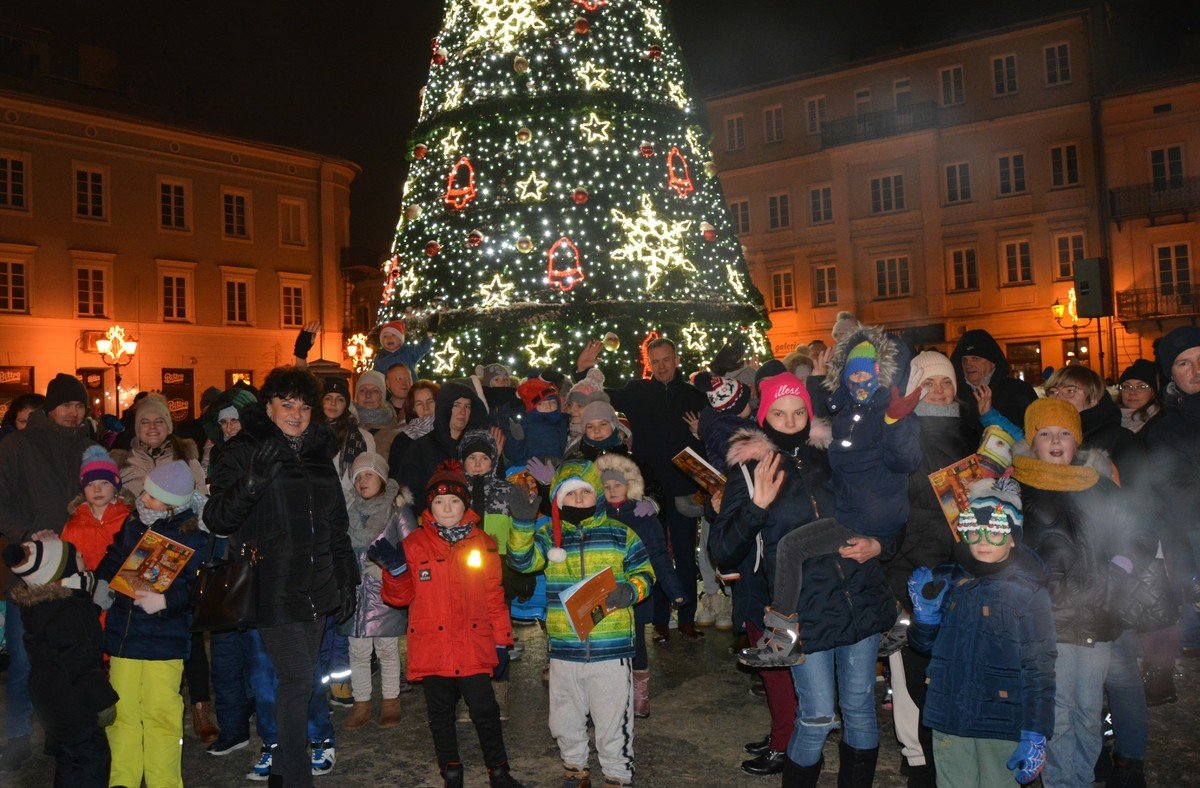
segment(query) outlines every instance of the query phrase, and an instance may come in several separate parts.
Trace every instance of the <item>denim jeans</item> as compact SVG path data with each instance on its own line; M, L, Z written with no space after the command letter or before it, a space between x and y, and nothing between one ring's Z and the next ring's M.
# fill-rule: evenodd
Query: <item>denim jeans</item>
M880 636L876 633L852 645L806 655L805 663L790 668L798 700L797 721L787 752L788 759L802 766L811 766L820 760L828 733L837 726L836 709L840 706L842 714L843 741L850 747L861 750L876 749L879 743L874 694L876 666Z
M697 536L698 518L686 516L677 510L674 496L667 495L661 517L666 527L671 552L677 575L684 587L686 603L677 610L678 623L682 625L694 623L696 609L697 575ZM671 610L670 601L660 585L656 584L653 595L654 615L654 625L667 626Z
M218 727L223 741L235 741L248 737L249 730L250 670L250 638L248 633L234 631L211 634L211 677L214 699L214 709ZM261 718L258 725L260 737L263 732Z
M6 737L10 739L28 736L32 733L32 717L33 709L29 689L30 662L23 639L24 630L18 606L9 596L6 606L5 636L9 657L9 662L6 673Z
M1045 788L1075 788L1092 785L1095 765L1102 746L1102 703L1105 677L1108 670L1112 643L1104 642L1091 647L1064 643L1057 643L1054 735L1047 744L1046 764L1042 777Z
M244 635L248 642L249 675L255 701L258 733L264 745L270 746L278 743L278 730L276 722L276 697L278 677L258 630L248 630ZM321 683L321 672L319 662L314 668L312 697L308 705L307 718L308 741L333 741L334 737L325 685Z
M1105 688L1112 717L1115 735L1115 752L1123 757L1141 760L1145 757L1148 735L1147 709L1144 686L1137 659L1139 646L1139 640L1136 632L1130 629L1125 631L1111 646L1111 657L1105 682Z

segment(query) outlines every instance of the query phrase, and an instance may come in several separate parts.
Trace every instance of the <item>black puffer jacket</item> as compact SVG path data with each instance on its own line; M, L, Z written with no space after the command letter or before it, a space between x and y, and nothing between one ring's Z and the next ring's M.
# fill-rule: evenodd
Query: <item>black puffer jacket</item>
M347 513L342 488L331 458L334 435L328 426L314 422L305 432L299 453L293 451L283 433L268 419L259 405L244 410L243 431L228 442L216 468L211 471L210 498L204 510L204 522L215 535L232 535L231 545L255 544L261 557L258 572L258 620L260 627L308 621L339 608L339 588L351 589L359 584L358 565L347 534ZM257 496L247 486L253 454L263 441L276 442L285 460L273 481Z
M1163 412L1146 425L1137 435L1143 440L1148 456L1146 465L1153 472L1146 474L1145 487L1153 496L1152 506L1158 511L1159 536L1181 549L1190 534L1200 533L1200 418L1200 394L1185 395L1178 393L1172 382L1164 396Z
M1107 454L1120 473L1120 483L1124 486L1135 478L1141 469L1142 461L1141 445L1132 432L1121 425L1121 410L1105 392L1097 404L1080 412L1083 435L1082 446L1090 450L1101 450Z
M411 492L419 500L423 499L425 486L439 464L446 460L458 460L458 439L452 438L449 424L453 406L458 399L467 398L471 403L471 413L464 431L487 426L487 413L482 402L470 388L457 382L450 382L441 388L435 402L435 418L433 431L415 440L406 450L392 476Z
M958 342L951 356L957 379L957 391L962 410L961 414L976 443L982 434L977 403L963 371L962 358L967 355L979 356L992 362L996 366L988 384L992 394L992 406L1015 425L1023 426L1025 409L1038 397L1030 383L1011 376L1011 368L998 343L986 330L976 329L965 332Z
M759 570L773 587L778 540L795 528L832 513L833 501L824 453L806 445L793 456L783 456L780 466L787 478L774 503L765 511L752 502L742 465L753 479L754 469L775 447L761 431L749 429L737 432L731 440L728 456L730 470L723 497L721 511L710 531L708 546L716 564L725 568L740 567L744 578L753 574L757 555L757 536L763 539L763 556ZM797 603L805 653L815 653L859 642L862 638L888 630L896 620L895 600L887 584L878 558L862 564L833 554L810 559L805 565L803 590ZM753 620L761 626L762 609L758 609ZM885 554L891 544L884 544Z

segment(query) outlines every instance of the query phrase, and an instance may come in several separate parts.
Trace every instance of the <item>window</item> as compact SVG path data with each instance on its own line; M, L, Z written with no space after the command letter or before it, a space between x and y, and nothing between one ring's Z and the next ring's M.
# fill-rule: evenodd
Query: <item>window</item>
M160 284L159 289L161 320L168 322L194 322L194 275L195 263L175 261L159 261L158 267Z
M280 232L280 241L281 245L306 247L306 235L307 201L299 198L280 197L279 202Z
M1072 279L1074 262L1085 257L1084 233L1070 233L1055 236L1056 262L1056 279Z
M307 307L310 275L280 273L280 320L282 328L297 328L302 327L307 319Z
M1005 284L1027 284L1032 283L1032 275L1030 245L1029 240L1018 240L1003 243L1003 259L1005 267Z
M741 235L750 233L750 221L749 200L729 202L729 207L735 228L736 232Z
M1017 63L1015 53L998 56L992 58L993 79L993 90L994 96L1002 96L1016 93L1018 89L1017 72Z
M965 87L962 65L956 65L939 69L939 78L941 90L941 106L948 106L965 103Z
M964 162L955 164L946 165L945 170L946 192L946 203L957 203L971 200L971 192L969 163Z
M784 229L790 227L790 202L788 194L779 194L768 197L769 219L769 229L773 230Z
M833 221L833 216L831 192L831 186L818 186L810 189L810 223L816 224Z
M906 255L898 257L875 259L876 281L876 297L880 299L906 296L911 295L909 272L909 259Z
M975 290L979 288L976 252L974 248L951 249L952 290L959 291Z
M813 97L806 98L806 127L807 133L811 135L820 134L824 129L826 125L826 97L822 95Z
M893 81L893 98L895 108L899 109L912 103L911 78L902 78Z
M742 114L728 116L725 118L726 150L731 151L743 150L745 145L744 126L744 120Z
M1045 80L1047 86L1067 83L1071 80L1069 46L1066 42L1053 45L1044 48L1045 69Z
M872 213L876 214L904 210L904 196L903 175L885 176L871 180L871 199Z
M1090 365L1090 354L1086 336L1060 340L1062 344L1063 357L1067 364L1078 364L1087 366Z
M221 265L224 306L223 321L225 325L253 325L255 320L255 297L254 282L256 273L256 269Z
M854 91L855 112L856 115L862 115L870 110L871 92L870 88L864 88Z
M1055 188L1078 185L1080 181L1078 149L1075 143L1051 147L1052 185Z
M1157 279L1160 295L1191 299L1190 282L1190 254L1189 245L1185 243L1160 245L1154 248L1157 267Z
M0 209L6 209L24 211L28 209L27 175L29 167L29 159L27 155L18 153L0 152Z
M74 169L75 175L75 218L106 221L108 217L106 183L108 168L90 165L76 164Z
M772 310L792 309L794 305L793 276L791 270L773 272L771 276L772 291L771 302Z
M998 157L999 195L1004 196L1026 192L1026 186L1024 160L1023 154L1008 154Z
M837 273L835 265L821 265L814 268L814 279L813 300L814 306L828 306L837 304Z
M764 136L765 142L770 143L783 141L784 135L783 106L768 107L764 112Z
M82 318L94 318L110 316L110 295L113 265L116 254L72 249L68 251L74 263L75 316Z
M191 209L189 197L190 187L190 181L160 177L158 181L159 193L159 221L161 229L183 231L188 231L191 226Z
M1033 385L1042 381L1041 374L1042 370L1040 341L1010 343L1006 344L1006 357L1015 376Z
M28 264L24 262L0 260L0 312L27 312L29 307L28 298L29 291Z
M225 188L221 190L222 207L222 224L224 237L231 238L249 240L251 236L250 223L251 196L249 192Z
M1182 147L1177 145L1150 150L1151 172L1154 191L1160 191L1183 187L1183 164Z

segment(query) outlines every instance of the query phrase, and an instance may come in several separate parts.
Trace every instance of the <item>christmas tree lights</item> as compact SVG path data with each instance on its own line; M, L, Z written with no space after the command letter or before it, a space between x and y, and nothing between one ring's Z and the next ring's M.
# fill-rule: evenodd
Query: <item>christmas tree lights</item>
M762 298L750 281L712 162L702 109L696 101L661 0L448 0L442 27L433 40L428 85L422 90L419 122L408 144L411 162L390 261L386 264L380 322L401 317L419 324L436 310L442 315L432 358L435 375L454 378L490 361L568 368L583 341L612 334L610 351L625 370L635 369L647 336L676 338L686 366L701 365L724 342L740 336L766 352Z

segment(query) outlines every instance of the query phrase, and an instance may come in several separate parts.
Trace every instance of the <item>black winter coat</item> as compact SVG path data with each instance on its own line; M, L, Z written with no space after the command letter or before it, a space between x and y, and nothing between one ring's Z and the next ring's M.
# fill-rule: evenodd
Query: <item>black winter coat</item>
M1038 396L1030 384L1020 379L1011 377L1011 368L998 343L986 330L976 329L965 332L959 340L951 356L957 379L957 389L962 416L977 445L982 433L977 403L963 371L962 358L966 355L980 356L996 365L988 385L992 393L992 406L1014 424L1023 428L1025 410Z
M34 708L48 736L67 741L78 739L87 729L96 725L98 714L118 702L118 696L109 683L104 667L99 611L88 594L58 585L20 586L13 588L12 598L21 608L20 614L24 630L24 640L30 664L29 691Z
M459 383L451 382L441 388L435 401L435 421L433 431L417 439L405 450L398 467L393 470L392 476L411 492L419 500L423 500L425 487L440 463L452 459L459 460L458 440L452 437L449 425L453 403L459 399L465 398L471 400L471 413L464 431L487 426L487 413L483 404L471 389Z
M299 452L294 451L281 431L267 419L260 406L253 406L244 413L243 431L228 442L217 467L211 473L210 498L204 510L204 522L217 535L231 535L231 550L243 545L255 545L261 558L258 567L258 622L261 627L309 621L338 609L341 589L352 590L359 582L358 564L347 535L347 512L340 481L331 457L335 434L328 426L314 422L305 433ZM247 486L252 457L262 441L277 442L285 460L273 481L256 496Z
M1133 433L1121 425L1121 410L1107 394L1103 394L1097 404L1080 412L1083 435L1082 446L1089 450L1103 450L1122 473L1122 482L1125 481L1126 466L1135 466L1140 459L1140 446Z
M1138 434L1142 439L1147 453L1147 467L1152 469L1152 477L1146 479L1146 488L1151 491L1162 537L1181 544L1190 534L1200 533L1200 416L1200 393L1189 395L1179 394L1172 383L1168 388L1161 414L1146 425Z
M766 511L753 503L740 465L744 465L752 478L756 464L777 448L759 430L744 430L734 435L728 456L730 471L722 499L721 511L710 531L708 546L715 563L724 568L740 567L744 578L753 572L759 535L763 541L763 559L759 570L765 574L769 587L774 584L776 552L779 540L790 531L831 513L833 501L824 453L807 445L794 456L783 456L780 466L787 478L774 503ZM888 630L896 620L895 600L886 582L879 558L863 564L832 554L809 559L805 564L803 589L797 603L805 653L815 653L858 642L864 638ZM891 542L880 539L886 554Z
M52 530L60 533L69 518L67 504L79 494L79 476L83 450L96 443L89 438L86 424L73 428L62 427L54 423L40 408L30 413L26 428L11 435L0 445L0 534L13 543L23 542L28 534L41 530Z

